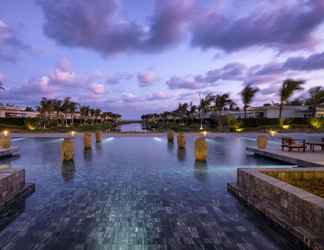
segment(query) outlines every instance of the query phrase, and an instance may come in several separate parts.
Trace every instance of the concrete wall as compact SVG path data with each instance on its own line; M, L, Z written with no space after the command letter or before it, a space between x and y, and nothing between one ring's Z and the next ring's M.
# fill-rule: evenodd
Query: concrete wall
M239 196L268 217L273 221L287 229L311 248L316 249L315 245L319 244L319 238L324 243L324 199L265 174L268 171L272 174L276 172L280 175L284 175L284 179L295 175L296 179L304 174L294 172L299 171L308 171L307 177L311 178L313 174L324 177L324 169L273 169L267 170L255 169L239 169L237 187L239 191ZM318 170L321 172L317 174Z
M20 192L24 189L26 183L25 182L25 170L17 170L7 169L5 170L1 170L0 173L0 208L2 208L7 202L11 200Z

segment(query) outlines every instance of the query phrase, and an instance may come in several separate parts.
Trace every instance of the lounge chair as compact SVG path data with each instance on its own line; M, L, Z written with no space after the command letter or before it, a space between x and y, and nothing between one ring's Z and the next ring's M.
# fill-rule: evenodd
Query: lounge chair
M282 151L285 151L285 148L288 148L289 153L295 149L299 150L298 151L302 150L304 152L306 151L307 145L305 140L294 139L289 137L284 137L282 138L281 147Z

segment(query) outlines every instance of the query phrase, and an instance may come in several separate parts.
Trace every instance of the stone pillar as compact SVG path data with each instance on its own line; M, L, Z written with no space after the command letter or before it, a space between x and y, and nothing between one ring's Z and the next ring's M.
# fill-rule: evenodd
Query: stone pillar
M75 148L75 143L73 138L65 138L63 143L62 146L62 160L65 161L72 161L74 160Z
M208 156L208 145L204 137L200 137L196 139L195 144L195 151L196 161L206 161Z
M174 132L172 130L168 130L167 134L167 138L169 143L173 143L174 141Z
M181 131L178 135L177 140L178 144L178 148L185 149L186 145L186 138L184 133L182 132Z
M257 136L257 143L258 149L266 149L268 144L268 136L266 135L261 135Z
M92 148L92 133L86 132L84 135L84 149L87 150L91 150Z
M5 131L1 133L0 136L0 148L2 148L7 149L11 147L11 136L10 132L6 131Z
M96 136L96 143L101 143L102 141L103 133L100 131L96 131L95 138Z

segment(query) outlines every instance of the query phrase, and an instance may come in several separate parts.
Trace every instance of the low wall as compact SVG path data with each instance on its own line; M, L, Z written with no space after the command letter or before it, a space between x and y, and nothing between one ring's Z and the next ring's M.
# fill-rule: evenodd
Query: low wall
M25 180L25 170L20 170L6 169L0 171L0 208L13 199L19 193L24 189L26 185Z
M309 178L315 174L322 177L324 173L324 168L318 169L312 169L292 168L290 169L238 169L238 175L237 184L229 184L229 190L245 201L248 204L264 215L273 222L281 227L302 242L311 249L324 249L324 200L320 197L275 178L269 175L285 176L287 178L306 176Z

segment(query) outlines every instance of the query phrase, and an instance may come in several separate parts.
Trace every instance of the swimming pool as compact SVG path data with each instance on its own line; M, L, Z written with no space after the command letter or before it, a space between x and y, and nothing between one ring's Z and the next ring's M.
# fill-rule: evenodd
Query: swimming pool
M1 161L2 165L25 168L27 181L36 183L36 192L18 206L11 216L1 218L0 249L219 249L286 249L287 243L282 237L265 225L263 220L243 206L225 190L227 182L235 181L237 167L255 167L280 166L280 163L245 155L245 147L256 144L251 138L241 138L237 136L216 137L208 139L209 149L209 156L207 165L195 164L193 148L194 136L188 137L186 151L179 151L176 145L169 145L164 137L151 137L108 137L100 144L94 146L91 154L83 151L82 137L76 138L76 156L74 164L62 164L60 157L60 146L63 140L58 138L44 139L21 138L13 142L21 148L21 157L11 161Z

